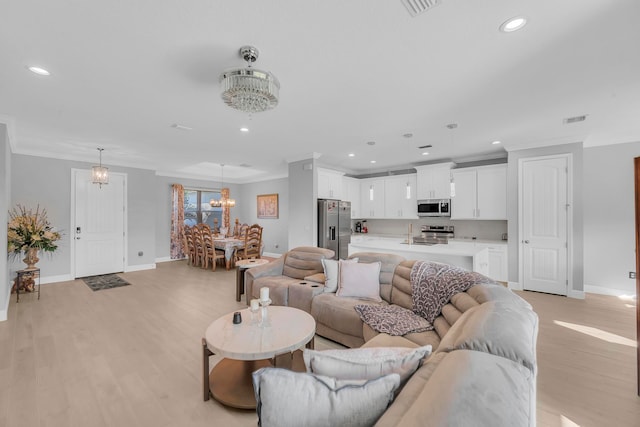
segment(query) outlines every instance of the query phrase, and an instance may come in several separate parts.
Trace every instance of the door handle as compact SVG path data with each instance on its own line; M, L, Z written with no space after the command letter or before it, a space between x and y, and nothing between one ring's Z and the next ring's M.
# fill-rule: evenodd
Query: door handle
M524 240L523 243L528 244L529 244L529 240Z
M76 237L76 240L80 240L81 238L80 237Z

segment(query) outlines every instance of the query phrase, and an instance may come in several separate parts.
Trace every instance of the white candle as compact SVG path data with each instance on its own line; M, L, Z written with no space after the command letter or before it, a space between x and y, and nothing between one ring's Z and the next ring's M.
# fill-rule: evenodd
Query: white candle
M252 311L257 311L259 308L259 300L257 299L252 299L250 302L250 306Z
M262 301L266 301L269 300L269 288L267 287L262 287L260 290L260 298Z

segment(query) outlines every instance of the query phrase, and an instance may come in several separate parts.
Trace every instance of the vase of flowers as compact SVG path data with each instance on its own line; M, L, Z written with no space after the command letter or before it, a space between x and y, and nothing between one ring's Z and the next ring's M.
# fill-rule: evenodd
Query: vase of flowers
M9 220L7 237L8 245L8 255L18 256L24 251L25 257L23 261L27 264L27 269L34 269L36 264L39 260L37 256L38 251L53 252L58 248L56 243L61 237L60 233L54 230L48 219L46 210L42 209L38 206L35 211L28 209L21 205L16 205L18 206L9 212Z

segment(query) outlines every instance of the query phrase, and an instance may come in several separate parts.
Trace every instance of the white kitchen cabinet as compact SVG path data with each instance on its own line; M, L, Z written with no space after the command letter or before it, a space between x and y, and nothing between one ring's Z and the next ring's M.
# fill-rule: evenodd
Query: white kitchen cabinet
M507 168L505 163L497 165L485 166L473 168L452 169L452 174L455 185L455 195L452 199L452 208L451 219L499 220L507 220L506 205L506 198Z
M361 196L360 200L361 204L361 218L384 218L385 212L385 182L384 178L369 178L360 180L360 184Z
M434 199L450 199L450 193L451 169L454 163L445 163L421 166L414 167L417 171L417 200Z
M384 178L385 191L384 192L385 199L384 206L384 217L394 219L417 219L417 205L416 188L417 176L414 174L396 176Z
M317 194L319 199L342 199L342 186L343 174L344 173L327 169L317 168L318 176Z
M473 270L489 277L497 281L508 282L508 264L507 245L493 244L485 244L479 243L475 245L479 250L473 260Z
M361 198L360 181L359 179L347 177L343 177L342 186L343 193L342 200L349 201L351 202L351 218L354 219L362 218L361 209L361 205L360 200Z

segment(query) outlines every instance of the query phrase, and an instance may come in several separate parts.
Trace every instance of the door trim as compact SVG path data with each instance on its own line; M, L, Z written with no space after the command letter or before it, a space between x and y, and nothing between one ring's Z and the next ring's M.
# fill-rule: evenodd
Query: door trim
M69 226L70 246L70 272L71 280L75 279L76 272L75 267L75 232L74 228L75 220L76 194L75 187L76 177L79 172L87 172L91 173L90 169L71 168L71 179L70 186L71 190L70 205L70 222ZM122 176L124 188L123 189L123 204L124 208L123 215L123 227L124 231L123 240L123 270L125 273L128 269L128 197L127 192L128 186L127 177L127 173L109 172L112 175Z
M573 290L573 268L574 264L573 257L574 236L573 229L573 207L574 203L573 190L573 154L570 153L528 157L518 159L518 280L522 289L524 289L524 250L521 238L524 234L523 223L523 176L522 171L524 162L540 160L548 160L560 158L566 159L567 163L567 269L567 281L566 296L573 298L584 298L583 291Z

